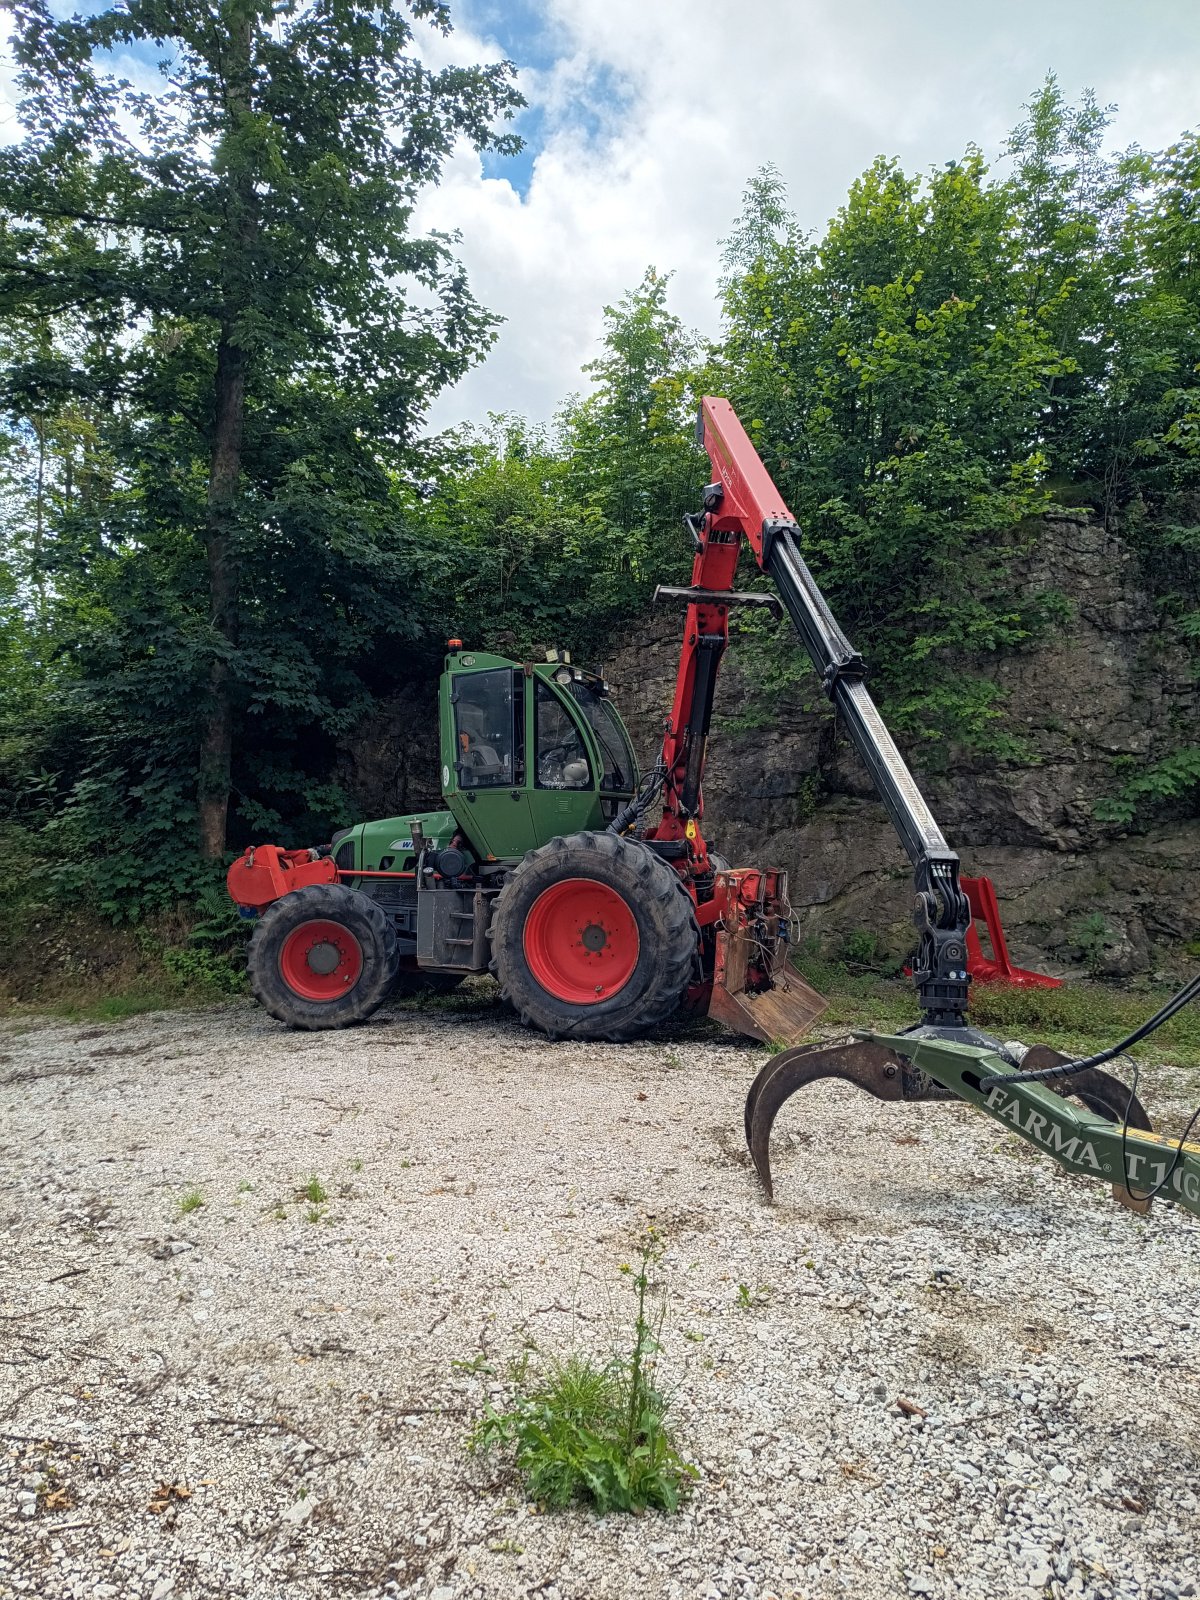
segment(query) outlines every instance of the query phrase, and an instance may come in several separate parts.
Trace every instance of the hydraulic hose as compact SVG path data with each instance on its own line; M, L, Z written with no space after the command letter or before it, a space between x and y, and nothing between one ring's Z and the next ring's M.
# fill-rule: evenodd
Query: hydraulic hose
M1200 996L1200 973L1198 973L1145 1022L1114 1046L1091 1056L1042 1069L1010 1074L993 1074L981 1079L980 1086L983 1090L997 1084L1011 1085L1032 1082L1043 1082L1066 1078L1107 1063L1151 1034L1191 1002Z

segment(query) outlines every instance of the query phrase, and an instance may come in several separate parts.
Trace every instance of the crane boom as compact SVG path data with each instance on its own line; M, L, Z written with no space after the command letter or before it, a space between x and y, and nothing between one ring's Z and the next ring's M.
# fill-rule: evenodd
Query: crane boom
M682 828L702 815L702 776L717 670L728 640L728 607L741 601L767 602L768 596L740 595L731 589L743 537L762 570L770 576L828 695L837 708L914 869L919 947L913 970L925 1022L933 1027L965 1027L969 984L966 941L972 913L959 877L959 858L946 841L866 687L867 666L841 630L801 553L801 531L729 402L718 397L703 398L697 430L713 469L713 481L704 492L704 511L687 519L695 544L692 588L666 592L688 600L685 639L663 753L667 774L664 820Z

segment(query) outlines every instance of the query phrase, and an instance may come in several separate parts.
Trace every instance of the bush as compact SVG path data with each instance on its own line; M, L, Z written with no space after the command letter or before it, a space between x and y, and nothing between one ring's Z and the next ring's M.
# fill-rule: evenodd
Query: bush
M472 1434L471 1449L510 1449L530 1499L558 1510L576 1501L592 1504L601 1516L611 1511L676 1510L698 1473L680 1457L666 1426L668 1403L652 1381L665 1307L654 1317L646 1315L650 1268L662 1255L658 1240L652 1229L642 1248L635 1278L636 1312L631 1349L602 1363L579 1353L550 1363L545 1381L527 1393L517 1393L511 1409L500 1413L488 1408Z

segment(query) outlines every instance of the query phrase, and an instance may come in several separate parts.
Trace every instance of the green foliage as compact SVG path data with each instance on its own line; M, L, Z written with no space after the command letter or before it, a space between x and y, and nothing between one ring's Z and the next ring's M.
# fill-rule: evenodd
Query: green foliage
M877 932L865 929L858 929L850 932L843 938L840 955L842 960L848 963L869 966L874 962L879 942Z
M1106 919L1101 912L1093 912L1079 922L1072 931L1072 936L1090 970L1097 971L1101 966L1105 950L1113 943L1113 934Z
M191 1188L181 1198L178 1204L178 1211L180 1216L186 1216L200 1209L205 1203L203 1195L198 1188Z
M80 889L111 914L141 916L203 887L195 840L201 797L219 807L233 787L232 835L239 842L284 827L320 837L345 807L331 774L336 737L432 654L438 562L419 553L401 490L425 462L417 431L431 398L483 356L497 321L474 301L447 239L412 233L412 206L457 142L509 152L517 141L497 129L519 104L509 64L429 69L418 30L449 31L447 8L421 0L276 8L254 0L213 0L183 9L140 0L60 21L41 0L14 5L23 141L0 151L1 496L0 593L11 605L0 661L19 689L18 712L0 721L0 742L23 776L47 772L55 855ZM121 52L148 40L164 59L157 84L135 88L115 71Z
M725 360L752 437L805 530L809 556L838 616L875 664L889 719L898 732L931 739L947 736L999 754L1015 753L998 725L1002 714L986 657L1029 640L1039 620L1013 598L1008 571L1023 545L1013 529L1047 504L1044 457L1035 443L1046 386L1064 365L1043 325L1022 303L1012 199L1004 185L991 182L979 152L973 150L921 183L881 159L858 181L819 246L801 235L783 208L779 184L753 185L727 252ZM741 626L760 646L753 676L765 683L764 702L805 674L791 643L752 619ZM960 663L950 688L949 662Z
M1122 824L1130 823L1141 813L1172 802L1189 802L1194 813L1200 800L1200 746L1189 746L1175 752L1142 771L1123 786L1117 795L1100 799L1095 803L1094 812L1099 819Z
M769 1304L771 1295L770 1285L753 1286L740 1282L737 1286L737 1306L744 1311L750 1311Z
M601 1516L613 1511L676 1510L698 1473L679 1456L666 1425L667 1403L654 1381L664 1309L649 1308L651 1268L661 1259L661 1242L652 1230L643 1244L633 1281L636 1310L629 1350L601 1364L579 1353L550 1363L544 1380L526 1392L518 1392L510 1409L500 1413L489 1407L472 1434L471 1448L511 1450L530 1500L557 1510L577 1500L592 1505Z
M920 180L881 158L858 180L821 241L802 235L788 209L782 177L770 166L753 179L725 251L723 372L754 440L806 532L808 557L840 620L873 665L875 687L893 731L923 745L922 764L937 766L947 739L1007 762L1030 759L1022 738L1008 726L991 659L1035 640L1069 614L1069 599L1052 591L1018 600L1013 570L1028 542L1021 526L1057 499L1092 504L1135 542L1166 614L1186 640L1200 636L1200 520L1196 513L1200 447L1200 276L1195 272L1194 227L1200 140L1190 133L1160 156L1105 152L1112 112L1088 94L1072 107L1051 75L1034 95L1007 145L1008 171L990 172L975 148ZM742 726L770 725L782 700L816 703L817 687L788 633L753 615L736 621L752 690L737 714ZM1128 822L1140 805L1181 799L1194 789L1192 757L1183 750L1096 811L1107 820Z
M534 429L516 416L492 415L486 428L463 429L445 441L427 501L415 498L408 515L445 576L447 623L473 642L512 653L539 656L547 645L565 643L580 656L604 652L616 623L646 605L656 584L686 576L685 544L677 531L682 509L697 503L706 465L693 440L697 395L688 366L698 346L666 308L667 279L650 270L639 287L606 311L603 354L585 369L595 382L591 395L566 403L553 429Z

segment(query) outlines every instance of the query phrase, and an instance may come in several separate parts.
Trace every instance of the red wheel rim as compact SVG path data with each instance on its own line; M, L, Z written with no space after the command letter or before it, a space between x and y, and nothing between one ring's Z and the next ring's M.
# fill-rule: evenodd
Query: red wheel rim
M572 877L549 887L535 900L526 920L523 941L530 972L543 989L559 1000L574 1004L597 1004L612 997L628 983L638 963L640 941L636 920L627 902L614 889L594 880Z
M354 935L340 923L324 919L314 919L300 925L287 937L280 952L279 967L283 980L293 992L305 999L317 1002L329 1002L346 994L360 978L363 965L362 949Z

